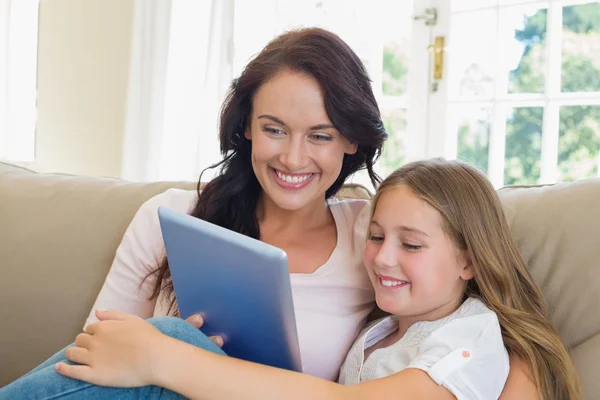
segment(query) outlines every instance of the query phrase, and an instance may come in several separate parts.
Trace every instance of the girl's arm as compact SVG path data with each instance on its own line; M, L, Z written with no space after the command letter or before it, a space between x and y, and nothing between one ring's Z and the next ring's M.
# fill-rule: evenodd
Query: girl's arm
M523 360L516 356L510 356L510 370L507 381L500 397L499 400L510 400L514 399L533 400L537 400L541 399L531 375L529 367Z
M388 377L351 386L344 386L311 376L261 365L215 354L164 335L148 322L137 317L113 311L96 313L101 322L89 325L87 333L79 334L75 342L77 346L66 349L67 359L81 365L56 364L57 371L66 376L103 386L128 387L155 385L166 388L193 399L213 400L244 399L328 399L337 400L370 399L380 397L400 397L404 399L455 399L446 388L435 383L426 372L416 369L407 369Z
M435 383L424 371L417 369L407 369L388 377L350 386L345 386L307 375L265 366L211 353L183 342L168 338L169 343L164 345L160 364L156 370L152 383L179 393L191 399L213 400L244 399L252 400L279 399L300 400L311 399L352 400L380 398L424 399L456 399L447 389Z

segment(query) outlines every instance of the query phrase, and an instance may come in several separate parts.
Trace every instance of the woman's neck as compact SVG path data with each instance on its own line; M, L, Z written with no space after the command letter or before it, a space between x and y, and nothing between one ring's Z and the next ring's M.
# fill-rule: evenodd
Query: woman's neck
M324 198L315 201L298 210L286 210L279 207L269 198L262 196L258 203L257 210L257 216L262 229L267 226L271 231L299 231L310 230L316 226L320 226L330 221L332 217L327 202Z

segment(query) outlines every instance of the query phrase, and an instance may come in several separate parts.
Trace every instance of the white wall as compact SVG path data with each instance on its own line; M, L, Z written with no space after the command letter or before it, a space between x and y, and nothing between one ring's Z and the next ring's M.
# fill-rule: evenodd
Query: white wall
M61 172L97 176L120 176L121 159L125 117L126 96L133 17L133 0L41 0L39 18L38 89L38 115L36 139L36 162L29 167L42 172Z

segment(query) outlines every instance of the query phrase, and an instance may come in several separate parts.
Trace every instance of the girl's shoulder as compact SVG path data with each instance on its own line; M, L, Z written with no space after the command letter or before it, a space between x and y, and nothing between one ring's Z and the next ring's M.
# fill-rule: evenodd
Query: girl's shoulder
M468 298L458 310L446 318L428 323L417 323L415 328L421 336L417 354L407 367L420 369L428 373L433 380L446 387L458 398L472 398L465 393L478 393L485 398L498 398L507 379L509 370L509 357L503 342L501 329L497 315L478 299Z

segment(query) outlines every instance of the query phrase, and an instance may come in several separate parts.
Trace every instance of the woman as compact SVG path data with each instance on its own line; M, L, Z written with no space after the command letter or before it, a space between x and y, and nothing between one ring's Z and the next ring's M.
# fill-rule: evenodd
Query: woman
M307 29L283 34L267 45L247 66L232 87L221 112L220 135L221 150L224 156L220 174L198 193L171 190L150 200L141 207L127 231L94 309L115 309L145 318L177 312L156 213L157 206L163 205L195 216L282 248L288 255L302 361L307 374L334 381L347 352L373 306L373 291L361 262L368 216L364 201L337 201L333 197L349 176L360 169L366 168L374 184L380 181L373 169L386 135L365 68L354 52L336 35L320 29ZM28 390L28 398L36 398L35 390L63 398L70 393L74 396L115 396L125 392L93 386L62 377L54 371L53 363L65 357L63 352L1 391L0 396L16 397ZM530 382L518 368L514 379L519 395ZM160 329L168 333L181 328L171 326L169 320L160 320ZM176 394L167 391L147 389L164 397ZM87 323L97 319L93 311Z

